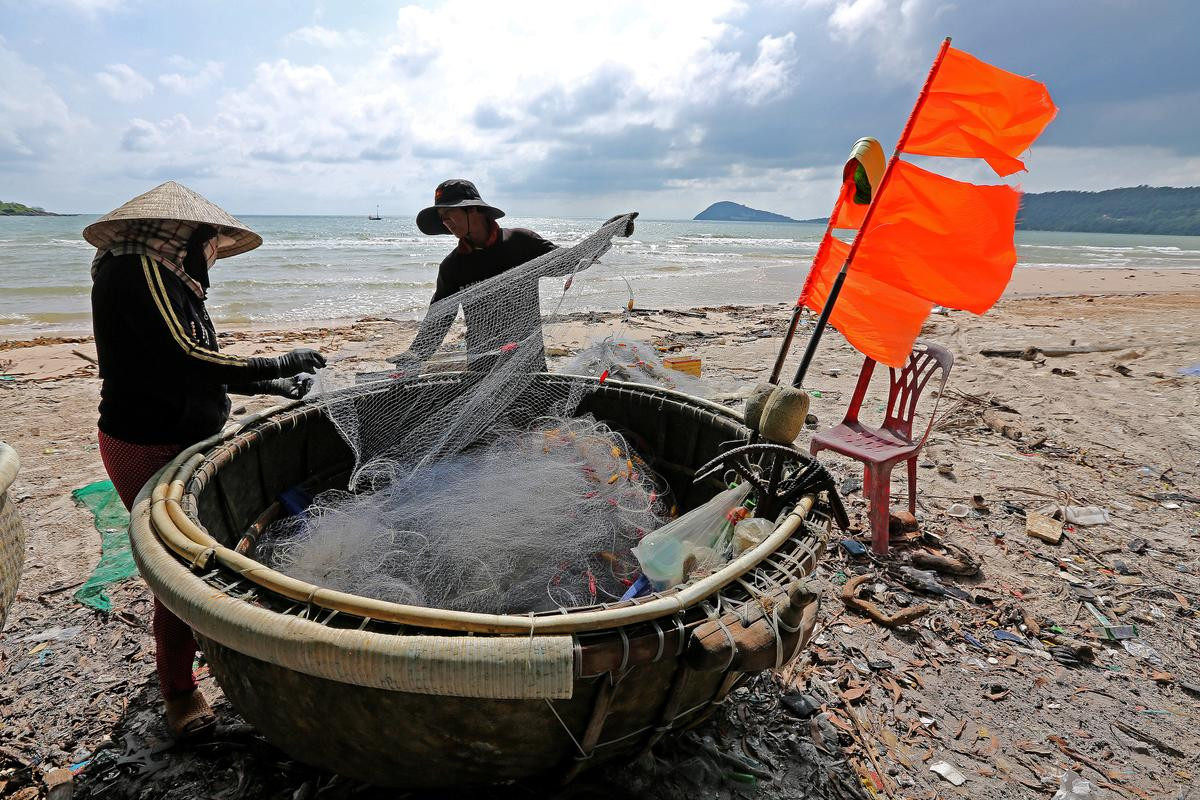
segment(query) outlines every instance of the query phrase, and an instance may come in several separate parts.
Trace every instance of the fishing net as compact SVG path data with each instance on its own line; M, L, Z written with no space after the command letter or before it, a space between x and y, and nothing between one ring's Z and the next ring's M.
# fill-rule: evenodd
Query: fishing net
M316 584L375 598L431 607L497 613L518 613L618 600L639 575L638 562L632 551L644 535L666 523L672 505L667 484L651 472L620 433L589 416L576 416L577 408L593 384L583 381L538 382L533 375L546 369L542 325L583 306L577 276L610 249L613 235L629 233L633 214L615 218L573 246L557 249L432 304L408 352L394 359L395 369L366 377L324 369L312 399L328 415L355 455L348 490L324 492L305 513L274 525L264 539L259 556L284 573ZM652 369L661 385L682 386L690 376L664 373L653 347L613 337L570 365L571 374L647 377ZM466 349L453 353L466 369L449 375L428 368L462 307L467 321ZM405 391L419 381L421 392Z
M620 434L588 415L576 418L539 418L526 430L508 428L492 432L487 442L431 462L408 474L398 462L379 458L367 468L363 481L377 488L358 492L329 491L318 496L306 514L275 526L261 545L264 559L278 570L313 583L380 599L441 608L492 613L520 613L618 600L636 577L637 562L631 551L645 534L665 522L669 489L649 470Z
M418 375L429 356L453 325L461 306L468 320L466 363L469 380L448 382L417 410L408 406L392 392L352 392L353 376L326 370L321 376L320 393L316 398L354 452L357 466L350 487L357 488L365 475L378 476L380 460L388 462L383 471L404 474L458 453L480 441L500 420L519 428L546 412L546 397L535 397L533 374L546 370L543 325L582 304L581 291L572 292L576 274L594 264L611 246L613 236L630 231L634 214L616 217L572 247L554 250L431 304L408 352L398 359L397 369L388 374L390 380L404 380ZM560 402L557 413L568 417L581 398L581 392ZM539 281L550 278L565 279L555 290L547 280L547 308L542 309Z
M596 341L576 354L566 367L565 372L578 375L598 376L604 374L608 377L623 381L663 387L695 396L707 396L708 388L699 378L684 372L664 366L661 353L651 344L613 334Z

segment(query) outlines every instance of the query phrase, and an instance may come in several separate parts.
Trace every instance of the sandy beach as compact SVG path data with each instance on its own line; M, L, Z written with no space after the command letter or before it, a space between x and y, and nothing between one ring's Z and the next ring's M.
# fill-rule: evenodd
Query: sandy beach
M983 318L956 311L931 316L923 335L950 348L957 358L918 472L921 529L962 549L982 566L978 576L942 579L976 595L975 602L930 596L932 611L908 632L891 631L845 608L838 595L846 577L863 571L894 584L876 564L835 547L818 573L824 593L818 639L806 654L774 676L786 697L827 687L837 696L827 709L854 732L829 759L880 765L878 797L1049 798L1064 768L1077 768L1109 797L1174 798L1199 780L1200 604L1200 380L1179 371L1200 361L1200 274L1186 270L1020 269L1003 300ZM164 781L211 797L301 796L344 797L360 789L291 763L244 726L223 728L231 748L169 749L160 719L145 585L134 579L113 590L114 612L105 616L80 606L70 595L97 563L100 541L88 514L71 502L71 490L106 477L94 441L99 384L90 337L60 337L52 341L0 341L0 438L16 448L24 464L12 492L30 534L25 573L0 642L0 797L34 784L44 770L90 761L101 747L139 766L116 777L85 765L76 776L76 796L130 796L147 781ZM584 315L558 322L546 331L553 370L591 340L621 326L624 335L694 354L729 401L768 373L791 312L783 305ZM411 338L415 323L362 320L282 329L223 330L223 348L244 355L276 354L297 346L317 347L339 368L378 369ZM819 428L841 420L862 360L835 332L824 340L807 382ZM1110 523L1072 529L1058 546L1027 537L1023 514L1051 503L1104 508ZM712 724L724 741L774 725L808 738L811 724L776 704L766 713L735 693L727 718ZM824 785L802 784L813 771L788 754L760 745L776 779L759 781L759 797L793 797L805 785L817 796L838 797L827 769ZM994 629L1029 637L1018 626L1025 619L1091 645L1093 664L1064 666L1042 648L995 639ZM1139 649L1101 640L1081 599L1095 596L1116 623L1137 625ZM595 790L636 788L645 777L636 770L581 781ZM990 357L982 353L1068 346L1098 349L1064 356ZM859 539L868 537L862 491L844 482ZM43 631L76 626L79 633L39 649L33 640ZM968 779L957 788L929 770L944 760ZM238 417L273 405L268 398L234 398ZM861 467L830 457L840 476L861 478ZM966 518L946 513L976 495L983 499ZM684 796L690 784L667 782L662 796ZM905 502L900 469L893 484L894 508ZM735 790L717 780L707 796L726 796Z

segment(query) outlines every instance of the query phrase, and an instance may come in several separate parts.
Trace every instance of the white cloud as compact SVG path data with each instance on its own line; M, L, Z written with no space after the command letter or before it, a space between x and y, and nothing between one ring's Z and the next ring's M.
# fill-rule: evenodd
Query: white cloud
M1182 157L1171 149L1150 146L1096 147L1035 146L1023 159L1029 171L1015 175L1026 191L1035 192L1066 190L1098 191L1117 187L1143 185L1160 186L1200 186L1200 156Z
M55 4L67 7L91 16L115 11L125 5L125 0L52 0Z
M108 94L116 101L126 103L136 102L154 91L153 83L126 64L120 63L109 65L105 71L96 74L96 79Z
M24 61L16 52L8 48L4 39L0 36L0 162L28 159L54 146L65 134L82 126L82 122L72 115L66 104L42 72Z
M930 23L957 6L949 0L835 0L828 19L828 27L833 38L851 47L866 60L875 60L877 77L893 83L908 83L924 74L936 53L930 50Z
M358 38L356 35L342 32L318 25L311 25L292 31L283 38L285 42L296 42L331 49L345 46Z
M207 61L203 67L198 70L193 70L191 74L175 73L162 74L158 76L158 82L168 89L186 95L193 94L207 87L220 79L223 74L223 64L215 61Z
M791 84L791 72L798 60L795 50L796 36L794 32L789 32L782 36L765 36L758 42L758 54L756 60L737 77L737 84L745 91L748 101L752 104L757 104L786 92Z

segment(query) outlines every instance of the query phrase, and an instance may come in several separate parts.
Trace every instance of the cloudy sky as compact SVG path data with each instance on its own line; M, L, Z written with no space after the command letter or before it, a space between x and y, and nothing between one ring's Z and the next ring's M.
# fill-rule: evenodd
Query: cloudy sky
M104 212L165 179L180 180L236 213L363 213L408 214L428 203L435 183L447 177L472 177L489 200L515 215L605 216L631 208L655 218L689 218L715 200L732 200L802 218L828 214L845 153L858 136L875 135L890 151L943 36L985 61L1045 81L1061 111L1015 178L1029 191L1200 184L1200 68L1194 58L1200 31L1200 4L1190 0L657 0L384 3L257 0L164 3L145 0L0 0L0 198L63 211ZM974 174L971 165L949 165L962 176Z

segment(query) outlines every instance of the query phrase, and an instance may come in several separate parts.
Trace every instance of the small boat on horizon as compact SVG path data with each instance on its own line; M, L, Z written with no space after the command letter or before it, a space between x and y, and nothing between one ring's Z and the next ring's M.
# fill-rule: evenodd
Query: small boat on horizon
M373 215L371 214L368 215L368 220L383 220L379 213L379 209L378 204L375 212Z

